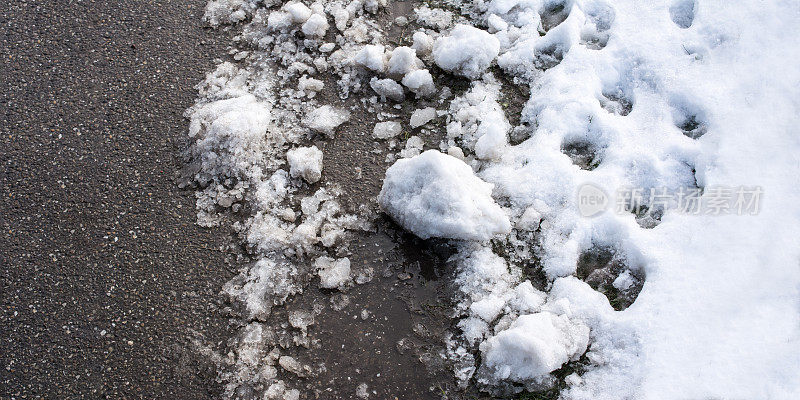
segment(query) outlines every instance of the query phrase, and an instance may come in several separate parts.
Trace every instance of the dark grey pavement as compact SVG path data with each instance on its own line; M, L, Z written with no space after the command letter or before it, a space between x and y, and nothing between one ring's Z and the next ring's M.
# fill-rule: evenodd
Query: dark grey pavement
M214 369L184 352L190 329L205 332L209 340L226 337L215 303L220 287L233 274L220 247L230 240L230 232L196 227L192 192L178 190L173 181L187 125L181 113L195 100L194 86L213 65L213 57L224 54L225 35L200 27L204 0L148 1L93 0L85 1L28 1L3 1L0 10L2 70L0 74L0 199L0 398L144 398L199 399L215 396Z

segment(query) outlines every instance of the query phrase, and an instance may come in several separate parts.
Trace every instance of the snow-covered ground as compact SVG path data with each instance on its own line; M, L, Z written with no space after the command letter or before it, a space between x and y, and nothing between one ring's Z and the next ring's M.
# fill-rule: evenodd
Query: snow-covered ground
M211 25L237 24L236 51L201 83L198 103L188 111L200 224L220 224L227 208L245 216L234 225L256 261L223 289L243 304L250 315L223 377L232 398L240 382L254 382L267 398L307 398L290 383L279 380L276 367L303 376L302 368L261 337L271 310L312 285L340 291L369 280L346 258L350 232L369 229L377 207L419 238L446 238L457 248L453 324L443 355L461 385L500 395L557 389L563 399L800 398L800 129L800 45L800 7L794 2L537 0L449 1L416 6L412 15L399 16L392 24L403 29L402 38L388 37L379 21L388 0L320 1L313 3L246 0L211 0L205 17ZM360 113L373 113L381 123L367 129L376 140L376 154L386 153L386 177L376 202L365 203L359 216L345 211L338 202L336 182L326 179L325 154L307 139L331 141ZM517 115L507 93L520 89L530 97ZM303 332L296 341L302 344L306 326L298 316L290 324ZM340 100L318 95L334 89Z

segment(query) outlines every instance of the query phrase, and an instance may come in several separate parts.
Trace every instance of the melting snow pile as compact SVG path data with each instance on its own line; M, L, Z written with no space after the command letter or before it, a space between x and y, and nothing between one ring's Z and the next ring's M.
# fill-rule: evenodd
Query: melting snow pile
M350 110L315 102L331 76L340 97L359 96L364 109L378 116L371 135L398 153L385 156L389 166L379 198L380 207L400 225L422 238L456 238L456 328L447 339L447 357L459 382L502 395L558 388L565 399L800 398L800 267L800 248L795 244L800 218L797 126L800 122L800 75L791 63L800 58L800 50L791 44L800 32L798 9L789 2L770 3L679 0L664 2L581 0L500 0L457 3L462 15L426 6L414 9L415 30L405 45L390 46L373 16L386 1L324 1L311 4L213 0L207 6L206 19L213 25L248 21L237 39L258 50L259 57L236 51L233 58L249 60L247 69L223 62L200 86L201 101L189 111L200 223L220 223L219 209L253 210L235 225L243 240L261 258L224 288L243 303L252 318L263 318L315 276L326 290L346 290L357 271L338 250L346 240L346 230L361 226L355 217L343 213L332 188L323 187L322 150L308 146L309 134L332 140L351 118ZM243 382L259 387L268 398L297 398L298 394L277 377L277 367L299 376L308 371L273 345L264 326L255 322L243 328L236 355L227 357L229 396ZM449 88L433 75L444 72L469 81L468 89ZM520 111L507 105L514 92L528 99ZM414 104L412 115L401 114L401 102ZM600 206L592 219L581 207ZM445 138L439 143L425 143L433 134Z

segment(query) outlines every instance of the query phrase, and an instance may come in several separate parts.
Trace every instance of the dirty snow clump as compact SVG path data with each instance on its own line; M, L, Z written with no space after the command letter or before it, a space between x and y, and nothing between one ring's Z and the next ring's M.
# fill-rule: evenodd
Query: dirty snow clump
M410 124L412 128L416 128L425 124L436 118L437 114L435 108L431 107L426 107L426 108L415 110L410 119Z
M494 201L491 196L493 186L476 177L470 167L462 161L435 150L430 150L412 158L399 160L388 169L378 200L381 208L403 227L423 239L434 237L485 241L497 234L508 233L511 228L509 218Z
M402 132L402 127L400 123L395 121L387 121L385 122L380 122L375 124L373 131L373 137L380 139L388 139L394 137L398 135Z
M309 147L301 147L287 151L287 158L290 168L290 175L293 177L301 177L309 183L316 183L321 177L323 165L323 153L315 146Z
M392 79L378 79L377 77L373 77L370 81L370 86L382 99L389 99L398 102L404 101L405 97L402 86Z
M489 66L498 55L500 50L500 42L496 37L483 30L467 25L459 24L451 31L449 36L445 36L436 40L433 50L434 61L440 67L446 71L472 79L477 79Z
M304 124L309 128L313 130L324 134L332 138L335 132L335 128L349 120L350 116L350 112L349 111L333 107L328 104L310 111L303 120Z
M326 256L322 256L315 261L314 265L317 269L320 280L320 287L327 289L343 288L349 283L351 270L350 260L348 258L334 259Z

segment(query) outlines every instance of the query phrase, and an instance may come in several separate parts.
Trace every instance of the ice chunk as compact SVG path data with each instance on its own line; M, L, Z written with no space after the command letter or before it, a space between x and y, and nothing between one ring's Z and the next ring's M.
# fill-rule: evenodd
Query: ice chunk
M459 24L451 31L450 35L436 40L433 51L434 60L437 65L446 71L472 79L477 79L498 55L500 48L500 43L497 38L485 31L471 26Z
M314 264L320 278L320 287L328 289L344 288L349 283L351 270L350 261L348 258L335 259L325 256L324 256L317 259Z
M521 316L507 329L481 344L480 348L483 358L483 365L489 369L496 379L508 379L516 381L525 381L539 378L559 368L565 363L581 356L588 346L589 338L589 328L581 322L571 320L564 315L558 316L548 312L542 312Z
M301 24L305 22L310 18L312 14L312 10L304 4L300 2L293 2L288 4L283 7L292 17L292 22L296 24Z
M447 149L447 154L458 159L463 161L465 158L463 151L460 147L454 146L452 146Z
M405 147L400 153L401 158L408 158L416 156L420 154L424 146L424 141L420 137L415 135L408 138L406 142Z
M435 92L435 86L433 82L433 79L430 73L427 69L420 69L408 73L402 80L403 85L416 94L422 97L429 96Z
M269 14L267 21L267 26L272 30L282 30L292 26L293 19L291 14L287 12L278 10Z
M412 128L416 128L423 125L436 118L436 110L432 107L427 107L427 108L415 110L410 119L410 124Z
M438 8L431 8L425 5L414 9L417 21L420 25L429 27L441 31L451 26L454 16L452 12Z
M281 356L278 363L285 370L299 376L303 376L303 368L302 364L291 356Z
M335 43L332 43L328 42L330 43L325 43L319 46L319 51L323 53L328 53L334 50L335 46L336 46Z
M298 88L300 90L306 92L307 96L310 93L315 93L321 91L324 87L324 82L320 80L309 77L305 75L299 79Z
M320 180L323 166L323 153L315 146L309 147L301 147L287 151L287 158L290 168L290 175L293 177L301 177L309 183L314 183Z
M410 72L419 68L424 64L416 57L416 51L409 47L401 46L394 49L392 52L388 62L388 69L387 73L391 76L398 77L398 79Z
M503 298L496 296L488 296L470 305L470 311L475 315L487 322L493 321L500 313L505 305L505 301Z
M355 63L376 72L382 72L386 69L385 50L384 46L380 45L366 45L355 55L354 59Z
M301 29L304 34L311 37L324 37L328 28L328 24L326 18L322 15L318 14L314 14L302 25Z
M511 226L507 216L491 197L492 185L485 182L474 175L472 169L462 161L435 150L429 150L414 158L397 160L387 171L382 188L378 198L381 208L403 227L423 239L435 237L486 241L496 234L509 233Z
M373 130L373 137L380 139L387 139L398 135L402 132L402 127L400 123L395 121L387 121L385 122L376 123Z
M635 278L631 274L630 270L625 270L614 280L612 284L616 289L621 290L626 290L630 288L635 282Z
M350 116L350 112L349 111L333 107L329 105L324 105L324 106L316 108L307 114L303 120L303 122L306 126L315 131L326 134L327 136L332 137L335 132L335 128L349 120Z
M361 399L368 399L369 397L368 386L366 383L362 383L357 386L356 391L356 396Z
M405 97L402 86L392 79L380 79L373 77L370 81L370 87L379 95L383 98L387 98L397 102L403 101Z

